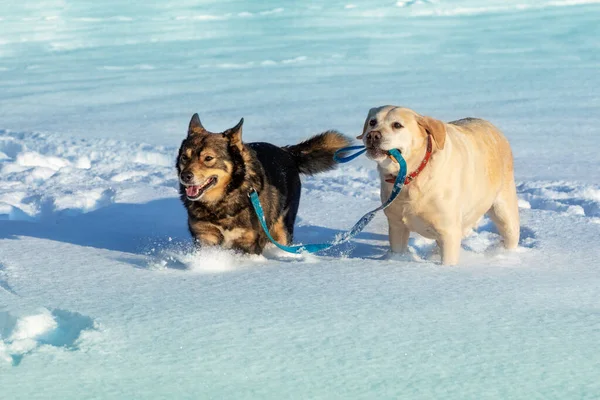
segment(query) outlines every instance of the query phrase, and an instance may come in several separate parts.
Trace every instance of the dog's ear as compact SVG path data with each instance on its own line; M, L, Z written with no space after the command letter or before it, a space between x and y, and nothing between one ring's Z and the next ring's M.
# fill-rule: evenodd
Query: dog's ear
M229 141L230 146L237 147L240 151L243 149L242 138L242 127L244 120L242 117L237 125L223 132L223 136Z
M206 130L201 123L199 116L196 112L192 117L189 124L188 131L188 136L192 135L193 134L200 134L208 132Z
M370 120L372 115L372 113L375 109L376 108L371 108L368 113L367 117L364 123L363 128L361 135L357 136L356 139L361 140L363 139L364 134L365 134Z
M419 116L417 119L418 124L425 130L427 134L432 136L436 145L440 150L444 148L445 141L446 137L446 129L445 125L442 121L435 119L431 117L423 116Z

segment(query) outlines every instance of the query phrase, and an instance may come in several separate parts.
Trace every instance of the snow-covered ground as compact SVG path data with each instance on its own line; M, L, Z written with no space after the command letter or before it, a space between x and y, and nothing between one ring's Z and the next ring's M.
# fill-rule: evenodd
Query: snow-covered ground
M595 399L600 397L600 157L598 151L600 116L600 1L397 1L298 2L185 1L134 3L48 0L0 3L0 399L69 398L428 398ZM192 112L199 112L208 129L224 129L245 116L245 139L289 144L330 127L357 134L369 107L388 103L401 104L443 119L476 116L490 119L506 133L514 147L522 221L522 242L517 252L507 253L498 248L498 236L488 219L465 242L459 267L440 267L431 242L414 236L410 261L381 260L387 246L385 219L379 216L355 242L320 256L291 257L272 250L259 258L212 250L192 252L183 209L178 200L173 160ZM362 160L329 173L305 179L297 230L298 242L324 241L347 228L378 203L378 185L373 164Z

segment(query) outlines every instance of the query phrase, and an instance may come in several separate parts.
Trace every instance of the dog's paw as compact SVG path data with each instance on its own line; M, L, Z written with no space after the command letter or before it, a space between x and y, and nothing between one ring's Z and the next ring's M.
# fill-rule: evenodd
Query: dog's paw
M408 251L401 253L397 253L390 250L388 250L388 252L381 257L381 260L392 261L413 262L419 260L415 257L416 256L409 251Z

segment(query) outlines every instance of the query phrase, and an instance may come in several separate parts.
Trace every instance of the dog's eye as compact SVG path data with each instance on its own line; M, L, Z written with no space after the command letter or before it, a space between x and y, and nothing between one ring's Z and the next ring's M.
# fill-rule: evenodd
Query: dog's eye
M376 119L372 119L369 121L369 125L372 127L376 125L377 123Z
M403 126L398 122L394 122L393 124L393 128L396 129L401 129Z
M215 158L211 156L206 156L204 159L205 162L209 162L213 160Z
M186 155L184 154L180 156L180 161L185 163L185 162L189 161L189 157Z

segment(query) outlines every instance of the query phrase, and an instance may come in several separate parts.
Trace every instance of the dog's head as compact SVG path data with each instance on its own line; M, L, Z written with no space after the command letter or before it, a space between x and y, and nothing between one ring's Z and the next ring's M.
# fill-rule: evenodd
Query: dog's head
M443 122L430 117L422 116L407 108L397 107L389 105L371 109L365 121L362 134L356 138L362 139L367 149L368 157L379 163L385 160L390 149L398 149L409 164L416 161L415 157L421 157L418 150L427 145L427 136L431 134L437 149L443 150L446 136L446 130Z
M244 163L242 155L244 149L241 139L243 119L234 127L221 133L213 133L208 131L202 126L198 114L194 114L190 122L187 136L181 145L176 163L179 179L181 196L190 201L200 201L204 203L213 203L222 199L226 194L230 185L235 179Z

